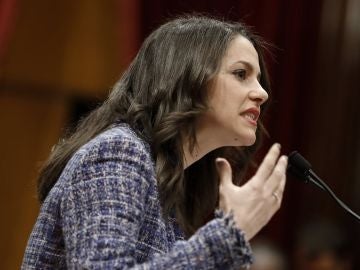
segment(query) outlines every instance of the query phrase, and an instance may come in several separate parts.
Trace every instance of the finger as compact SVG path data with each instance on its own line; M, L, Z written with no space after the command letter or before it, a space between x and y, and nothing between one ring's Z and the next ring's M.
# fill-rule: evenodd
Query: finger
M284 191L286 180L286 175L284 175L281 180L279 188L276 191L272 192L271 196L274 198L276 203L280 206L283 199Z
M285 156L281 156L278 161L272 173L265 184L264 188L271 193L275 192L278 193L280 192L284 189L281 187L283 179L286 174L287 162L287 157Z
M282 179L281 180L279 188L279 193L280 191L282 195L285 189L286 181L286 171L285 174L284 174Z
M222 158L216 158L215 163L216 163L216 167L220 180L220 185L224 186L228 186L232 185L232 171L231 167L229 163L226 159Z
M279 194L281 202L282 200L285 188L286 180L286 173L282 178L280 184L279 190L276 192Z
M273 171L275 165L280 153L280 144L276 143L270 148L270 149L259 167L255 175L255 178L259 180L257 181L265 182L269 176L270 176Z

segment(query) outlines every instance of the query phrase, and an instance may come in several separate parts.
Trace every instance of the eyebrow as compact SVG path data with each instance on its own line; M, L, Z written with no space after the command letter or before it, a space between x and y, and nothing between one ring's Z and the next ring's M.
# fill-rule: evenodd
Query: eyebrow
M253 65L249 62L242 60L238 60L240 61L236 61L236 62L232 64L240 63L246 66L246 68L250 69L251 71L255 71L255 69ZM257 76L258 80L260 80L261 76L261 72L259 72Z

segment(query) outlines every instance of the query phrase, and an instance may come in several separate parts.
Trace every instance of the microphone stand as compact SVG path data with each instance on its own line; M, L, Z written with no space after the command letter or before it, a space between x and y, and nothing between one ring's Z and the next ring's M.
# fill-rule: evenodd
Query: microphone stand
M360 223L360 216L353 211L343 202L339 199L331 189L321 178L317 176L313 170L311 170L311 166L309 162L296 151L293 151L289 156L289 164L287 169L291 174L307 183L310 182L315 185L319 188L327 192L344 210L352 216Z

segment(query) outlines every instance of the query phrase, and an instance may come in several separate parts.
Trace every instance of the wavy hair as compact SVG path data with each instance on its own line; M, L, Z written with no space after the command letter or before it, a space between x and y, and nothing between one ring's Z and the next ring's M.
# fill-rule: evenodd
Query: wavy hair
M188 236L207 221L216 207L218 199L218 178L214 166L214 157L221 156L227 158L234 169L234 182L239 183L249 163L251 155L257 147L259 140L252 147L226 147L214 150L185 170L183 162L184 158L183 147L185 138L190 140L190 153L196 144L195 119L207 109L207 94L208 85L217 73L222 59L230 43L238 34L251 41L259 55L261 74L260 83L265 90L270 90L268 77L264 61L263 52L264 44L259 37L251 33L244 24L236 22L226 22L203 16L183 16L165 23L147 37L134 60L117 83L104 103L81 120L73 133L56 146L41 169L38 181L38 196L41 203L55 184L66 164L74 153L83 145L116 122L126 122L144 139L150 144L155 162L161 204L165 219L173 211L180 225ZM259 137L263 128L261 124L257 132Z

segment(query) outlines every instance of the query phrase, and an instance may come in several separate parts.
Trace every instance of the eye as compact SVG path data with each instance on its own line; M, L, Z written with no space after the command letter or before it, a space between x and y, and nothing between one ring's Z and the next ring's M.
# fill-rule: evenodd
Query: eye
M236 77L242 80L245 80L246 78L246 70L242 69L238 69L240 70L235 70L233 73Z

